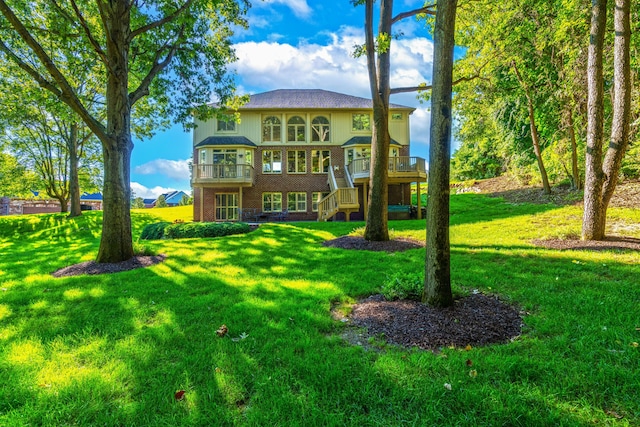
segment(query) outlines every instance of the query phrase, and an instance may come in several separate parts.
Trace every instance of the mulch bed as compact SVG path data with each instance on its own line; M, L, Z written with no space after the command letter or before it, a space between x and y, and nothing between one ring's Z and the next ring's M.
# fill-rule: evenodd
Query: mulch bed
M374 295L356 304L349 317L353 326L366 327L368 336L379 336L383 333L383 338L388 342L406 347L416 347L428 350L436 350L446 346L466 347L508 342L521 334L522 320L518 310L500 301L497 297L480 294L473 295L456 300L453 306L448 308L435 308L412 300L388 301L381 295Z
M603 241L586 241L575 239L553 239L543 240L537 239L532 241L533 245L544 247L549 249L564 250L607 251L605 250L640 251L640 239L628 237L607 236Z
M51 273L55 277L75 276L84 274L89 275L93 275L113 273L131 270L146 267L163 262L167 255L162 254L154 256L136 256L126 261L115 263L98 263L94 261L90 261L68 266Z
M404 238L402 238L379 242L375 241L368 241L362 237L352 236L344 236L323 242L323 246L354 250L384 251L387 252L396 252L425 247L425 242Z

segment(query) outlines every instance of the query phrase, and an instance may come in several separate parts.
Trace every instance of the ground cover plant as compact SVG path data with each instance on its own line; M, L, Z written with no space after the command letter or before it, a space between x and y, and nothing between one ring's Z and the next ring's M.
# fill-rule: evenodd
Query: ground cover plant
M410 275L423 269L424 248L392 253L325 247L322 242L353 233L363 223L265 223L252 233L216 238L144 241L149 252L167 254L165 261L147 268L106 275L53 278L51 273L65 266L94 259L99 244L101 212L90 212L71 220L60 214L0 217L0 426L114 425L142 426L153 425L468 425L640 425L640 312L637 268L640 256L635 250L565 251L536 246L532 241L579 235L581 212L576 206L514 204L475 193L452 196L452 280L456 292L496 294L524 311L524 335L509 343L484 347L444 347L434 352L390 346L383 336L362 339L361 345L353 345L342 338L350 323L335 320L330 309L340 307L347 315L351 304L380 290L387 277ZM609 215L610 232L640 238L640 213L634 209L613 209ZM160 221L191 220L187 211L177 215L170 208L133 211L134 237L139 237L144 225ZM390 221L394 236L425 240L425 220ZM218 334L224 324L227 332Z

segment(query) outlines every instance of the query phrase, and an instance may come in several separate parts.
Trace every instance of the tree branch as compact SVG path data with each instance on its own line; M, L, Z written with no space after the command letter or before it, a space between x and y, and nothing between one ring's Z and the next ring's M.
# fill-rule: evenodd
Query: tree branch
M104 126L96 120L86 109L67 80L54 63L39 43L29 32L24 25L4 0L0 0L0 11L19 36L31 49L59 87L57 87L47 80L42 77L37 71L27 64L14 53L2 41L3 50L11 52L10 56L20 67L26 71L44 88L51 91L60 99L72 108L85 122L100 139L105 141L109 139Z
M84 30L84 32L93 48L107 68L111 69L110 63L108 60L104 51L98 42L94 37L82 13L79 9L75 0L71 0L71 4L82 29Z
M392 18L392 25L399 21L408 17L414 16L422 13L430 15L435 15L435 11L433 10L437 4L427 6L417 9L400 13Z
M160 20L154 21L148 24L136 29L131 32L129 37L129 41L133 40L136 37L153 29L161 26L176 19L186 10L191 6L194 0L187 0L183 5L171 14L166 16Z
M390 93L393 94L424 91L432 89L432 85L418 85L420 86L408 87L392 88ZM459 78L453 81L452 84L454 86L462 82L471 81L481 77L479 73L472 76L468 76Z

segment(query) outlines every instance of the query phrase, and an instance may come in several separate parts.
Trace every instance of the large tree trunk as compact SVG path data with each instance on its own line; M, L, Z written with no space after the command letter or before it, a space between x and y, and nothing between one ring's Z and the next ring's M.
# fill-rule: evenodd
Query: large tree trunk
M631 116L631 96L630 49L631 30L630 23L630 6L631 0L615 0L614 21L615 38L614 47L614 93L611 138L604 161L603 169L606 177L603 189L603 204L605 212L615 190L623 158L629 144L629 135Z
M592 39L589 49L588 83L589 89L587 149L585 178L584 209L582 236L583 240L602 240L605 236L607 207L615 190L623 158L629 143L631 85L630 72L630 0L615 0L614 27L615 32L614 53L613 117L610 143L603 163L602 146L604 137L602 124L603 116L603 100L602 55L606 18L607 0L594 0L592 10Z
M430 141L427 216L427 240L425 270L425 286L422 301L434 306L445 307L453 304L450 275L449 210L449 199L450 191L449 182L452 114L451 110L452 98L452 78L455 20L457 0L440 0L437 6L434 39L433 86L431 99L432 107Z
M119 18L110 20L113 25L108 28L109 34L107 38L107 57L109 58L111 71L107 79L107 133L110 138L102 141L104 162L103 215L102 233L97 262L102 263L126 261L134 256L132 240L130 209L130 160L133 147L130 128L130 112L131 108L128 93L128 63L130 16L125 2L112 2L110 13Z
M69 161L69 184L70 208L69 217L76 217L82 215L80 203L80 193L78 171L78 128L76 123L71 123L70 132L68 143Z
M388 226L388 172L390 137L389 132L389 116L388 118L390 88L389 84L390 72L390 57L389 48L378 47L377 64L372 49L368 49L367 56L373 105L373 118L370 177L367 220L365 229L364 238L371 241L389 241ZM393 0L382 0L380 7L380 20L378 33L391 35ZM372 0L367 1L366 21L365 25L367 33L368 44L374 47L372 25Z

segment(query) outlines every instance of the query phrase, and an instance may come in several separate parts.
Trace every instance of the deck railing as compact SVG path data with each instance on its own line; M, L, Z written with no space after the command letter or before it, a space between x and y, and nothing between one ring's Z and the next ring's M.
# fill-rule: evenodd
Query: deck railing
M359 209L358 196L358 192L357 188L340 188L333 191L327 196L318 202L318 220L325 221L341 211L345 211L348 219L350 211L356 211Z
M425 159L418 157L401 156L399 157L390 157L389 160L388 173L390 177L401 176L407 176L418 175L416 176L426 175L426 164ZM352 161L347 167L352 178L364 178L369 177L371 162L371 158L360 158Z
M236 165L208 164L197 164L193 166L193 183L253 183L254 173L254 168L249 165L240 164Z

